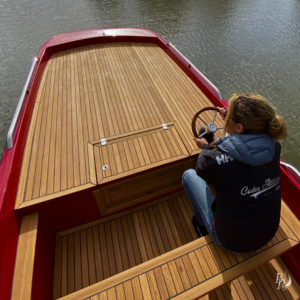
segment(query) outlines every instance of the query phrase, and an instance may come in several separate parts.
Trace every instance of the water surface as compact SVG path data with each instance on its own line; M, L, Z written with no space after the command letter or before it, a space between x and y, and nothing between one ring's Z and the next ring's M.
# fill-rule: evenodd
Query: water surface
M0 6L0 157L6 141L6 135L33 58L44 41L55 34L85 29L111 27L143 27L153 30L175 45L200 70L219 88L224 98L228 100L232 93L255 92L269 98L280 114L284 116L288 124L289 136L282 149L282 159L300 169L300 135L299 131L300 101L300 2L296 0L181 0L119 0L115 1L101 0L38 0L1 0Z

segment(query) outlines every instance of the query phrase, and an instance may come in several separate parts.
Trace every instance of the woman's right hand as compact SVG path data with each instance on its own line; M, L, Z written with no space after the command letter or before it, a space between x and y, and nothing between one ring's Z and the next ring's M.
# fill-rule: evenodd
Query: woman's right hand
M227 109L219 107L217 107L218 110L220 114L223 121L224 121L226 116L227 110Z
M208 143L206 139L204 138L199 138L193 137L193 139L196 143L198 147L198 148L203 149L204 145L207 144L208 146Z

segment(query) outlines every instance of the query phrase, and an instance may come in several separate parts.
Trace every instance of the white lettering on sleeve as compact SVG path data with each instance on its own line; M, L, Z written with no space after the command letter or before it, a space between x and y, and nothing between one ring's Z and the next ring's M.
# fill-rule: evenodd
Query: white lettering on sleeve
M221 155L221 157L217 156L216 158L219 166L220 165L221 165L222 162L225 163L224 156L225 155Z
M233 161L234 159L230 156L226 154L225 155L225 159L226 163L230 161L229 160Z
M218 165L221 165L223 161L223 163L228 163L229 161L233 161L234 159L230 156L226 154L225 155L223 154L220 156L216 156L216 158Z

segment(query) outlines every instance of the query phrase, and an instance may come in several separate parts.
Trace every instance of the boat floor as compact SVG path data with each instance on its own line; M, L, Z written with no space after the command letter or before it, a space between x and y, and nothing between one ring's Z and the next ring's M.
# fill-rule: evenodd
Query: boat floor
M54 279L54 299L67 295L110 277L176 248L197 239L191 220L194 212L183 190L175 194L157 200L133 209L57 233L56 243ZM292 276L292 285L285 290L278 290L278 283L276 285L277 273L286 273L291 275L281 259L277 258L225 285L202 298L209 299L298 299L300 292L300 288L296 280ZM216 268L214 258L207 252L200 268L205 268L206 272L214 274L212 269ZM270 243L275 245L278 241L275 237ZM167 299L162 294L161 299ZM106 292L101 293L102 297Z
M184 193L180 192L179 196L174 199L175 195L165 197L137 208L133 209L58 233L56 239L56 245L54 291L55 298L69 294L126 270L197 239L197 236L190 221L193 214L192 208Z
M199 152L192 141L191 120L196 111L205 106L212 106L210 101L167 54L155 44L129 43L111 43L90 46L53 54L46 67L38 91L27 137L15 206L16 210L28 206L99 185L104 180L113 180L118 176L125 176L138 172L143 169L183 158ZM213 118L213 112L205 112L203 118L206 123ZM129 138L142 132L154 133L135 139ZM164 132L157 130L166 122L171 129ZM108 145L102 149L99 141L105 137ZM221 127L221 118L217 116L216 124ZM102 165L109 165L107 172L102 171Z

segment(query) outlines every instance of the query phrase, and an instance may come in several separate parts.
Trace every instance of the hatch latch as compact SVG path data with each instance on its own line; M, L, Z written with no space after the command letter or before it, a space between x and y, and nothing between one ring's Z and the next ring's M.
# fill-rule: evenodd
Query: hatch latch
M107 144L107 142L106 138L102 138L104 139L100 139L101 145L103 146Z
M167 128L168 130L168 128L167 124L163 123L165 124L162 124L162 128L166 130Z

